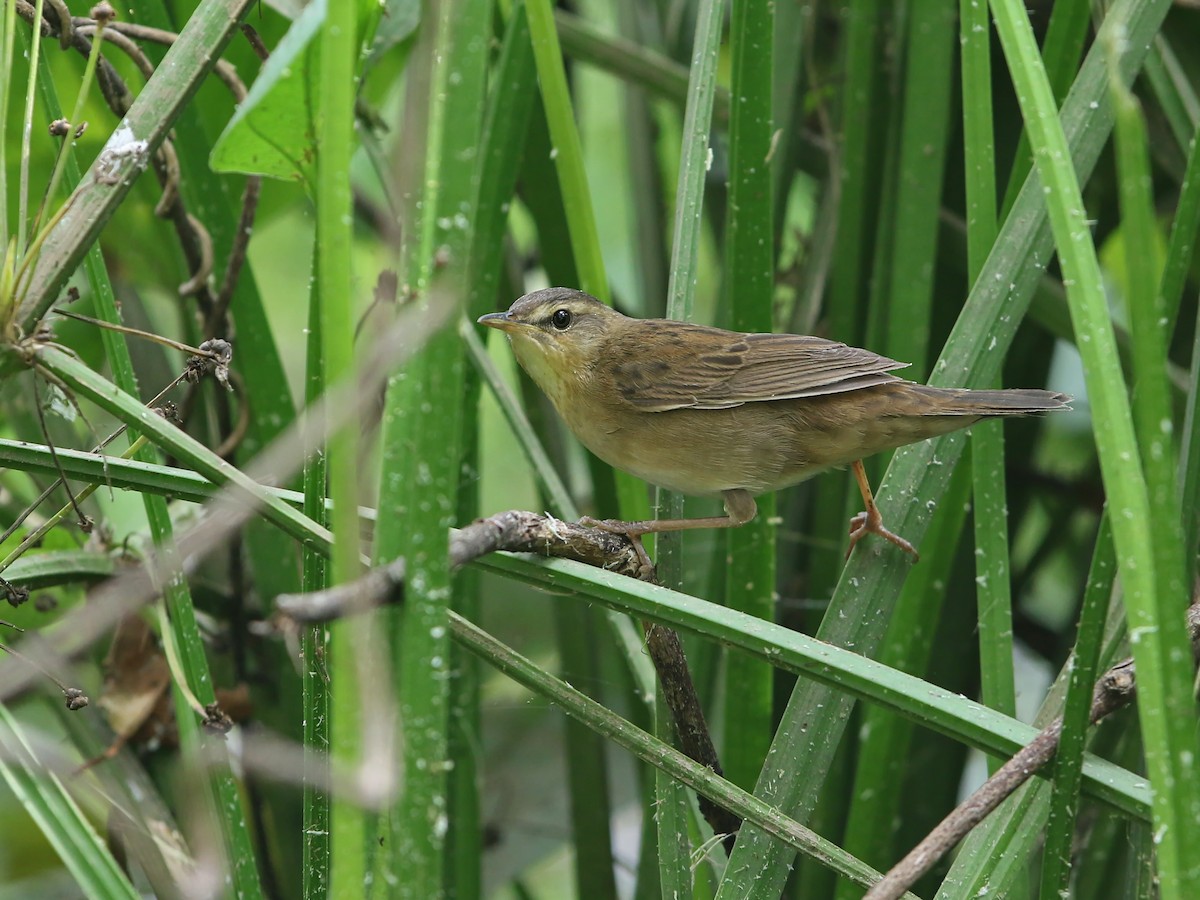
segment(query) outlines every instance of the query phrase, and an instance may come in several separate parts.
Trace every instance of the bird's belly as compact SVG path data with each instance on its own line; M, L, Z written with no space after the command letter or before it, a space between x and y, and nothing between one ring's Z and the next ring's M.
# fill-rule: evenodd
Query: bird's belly
M660 413L604 408L604 403L556 405L574 434L599 458L650 483L689 494L707 495L738 488L756 494L788 487L830 468L842 466L869 455L966 427L979 417L970 414L934 415L912 400L908 383L898 382L845 394L751 403L728 409L679 409ZM568 407L592 409L593 415L584 420L570 416Z
M693 495L715 495L730 489L744 489L756 494L799 483L824 467L812 464L798 441L794 425L776 416L764 416L756 404L725 410L679 410L622 416L621 426L599 419L567 423L587 448L608 463L660 487Z

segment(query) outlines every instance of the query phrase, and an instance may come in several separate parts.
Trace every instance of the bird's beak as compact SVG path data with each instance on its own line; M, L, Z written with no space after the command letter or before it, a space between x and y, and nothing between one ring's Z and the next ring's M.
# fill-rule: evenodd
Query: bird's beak
M477 321L480 324L507 332L512 332L519 328L521 323L511 318L508 312L502 312L492 313L481 316Z

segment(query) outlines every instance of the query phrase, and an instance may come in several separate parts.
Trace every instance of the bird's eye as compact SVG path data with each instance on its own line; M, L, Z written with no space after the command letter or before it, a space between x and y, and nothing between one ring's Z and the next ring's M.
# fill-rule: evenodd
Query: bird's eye
M560 308L553 313L551 317L551 323L557 330L564 331L572 324L572 314L568 309Z

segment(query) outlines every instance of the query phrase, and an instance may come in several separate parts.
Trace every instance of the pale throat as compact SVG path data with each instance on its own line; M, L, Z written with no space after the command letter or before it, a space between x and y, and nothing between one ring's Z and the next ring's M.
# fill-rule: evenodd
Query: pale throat
M510 341L515 356L519 364L549 398L557 408L561 410L574 385L573 373L564 373L555 369L535 339L518 334L510 335Z

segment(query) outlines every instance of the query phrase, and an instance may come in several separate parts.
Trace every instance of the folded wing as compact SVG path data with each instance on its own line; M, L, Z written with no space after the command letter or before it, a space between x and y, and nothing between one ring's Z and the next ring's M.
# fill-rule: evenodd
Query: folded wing
M670 327L655 330L639 329L638 348L611 347L612 359L637 358L639 362L619 363L614 370L616 391L628 402L642 411L659 412L682 408L723 409L756 402L818 396L857 390L899 379L887 373L908 365L868 351L815 337L789 334L742 334L701 326L670 323Z

